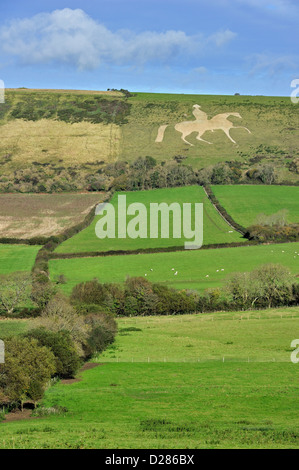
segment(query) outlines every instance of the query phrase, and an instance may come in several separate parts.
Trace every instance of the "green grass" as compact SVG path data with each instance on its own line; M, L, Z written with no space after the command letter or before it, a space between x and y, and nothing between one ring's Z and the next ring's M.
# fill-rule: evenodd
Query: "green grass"
M111 201L116 209L116 220L117 218L117 207L118 195L126 195L127 206L133 203L141 203L146 206L148 214L148 239L141 238L135 239L128 238L124 239L115 238L115 239L108 238L101 240L95 236L95 225L102 216L96 216L92 224L84 230L60 245L56 251L60 253L72 253L96 251L121 250L133 250L141 248L152 248L174 246L182 246L187 239L172 238L172 219L170 225L170 238L162 239L163 238L153 239L149 238L150 234L149 227L149 212L150 203L165 203L170 204L174 202L183 203L204 203L203 230L204 244L211 244L237 242L245 241L239 233L235 231L228 233L233 230L221 217L210 202L201 186L188 186L178 188L131 192L115 193ZM192 212L192 227L194 227L194 206ZM132 216L128 216L127 221L134 218Z
M203 362L211 360L239 361L275 361L288 362L290 358L290 343L296 329L299 325L299 312L297 307L292 308L282 308L259 311L227 313L201 314L178 316L166 316L122 318L118 320L119 332L115 342L98 358L102 362L154 362Z
M229 185L214 185L212 189L216 197L221 204L236 222L245 227L254 224L258 215L263 213L267 215L271 215L276 213L281 210L286 209L288 212L288 223L299 223L299 187L285 186L237 185L233 186Z
M289 243L285 244L250 246L233 248L187 250L179 252L130 255L50 260L50 274L52 279L61 274L66 275L67 283L60 287L68 294L76 284L96 277L102 282L113 282L120 283L124 282L127 276L135 277L147 275L147 279L153 282L165 283L170 286L180 289L184 288L201 290L222 285L225 278L230 272L250 271L263 264L276 263L289 267L291 272L295 274L299 274L299 243ZM175 277L173 268L179 272Z
M37 253L41 247L39 246L20 245L0 244L0 274L6 274L18 271L30 271L33 266Z
M29 322L28 320L0 319L0 339L4 339L5 337L12 336L23 333L28 330Z
M197 316L120 320L120 334L110 351L117 352L125 361L133 352L136 359L143 361L145 356L153 355L161 346L161 352L174 359L180 357L179 362L145 363L128 362L108 363L106 357L108 353L99 358L100 366L82 373L82 381L70 385L58 384L47 391L43 403L45 407L58 406L67 407L68 412L58 416L0 424L0 448L135 448L158 449L177 448L299 448L298 403L298 366L287 362L258 363L210 361L202 363L188 362L192 342L195 357L217 350L217 355L227 353L230 347L234 355L261 355L265 359L274 354L285 359L290 353L290 343L299 325L299 318L291 318L291 309L281 310L282 321L276 313L280 311L261 312L262 320L237 320L239 313L232 316L236 319L225 320L216 316L211 321L211 315ZM132 331L125 335L123 328L138 328L142 331Z

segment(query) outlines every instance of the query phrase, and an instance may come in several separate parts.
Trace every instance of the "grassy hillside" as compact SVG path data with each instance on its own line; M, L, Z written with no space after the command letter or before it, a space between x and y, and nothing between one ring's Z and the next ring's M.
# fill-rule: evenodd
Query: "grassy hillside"
M47 407L59 406L68 408L66 413L38 419L0 424L3 430L0 440L0 448L153 448L157 449L170 448L299 448L297 412L298 406L298 367L289 361L290 343L298 326L298 318L292 318L289 310L280 310L281 319L276 310L259 320L239 321L240 313L225 321L212 315L175 317L170 319L144 318L119 321L120 332L116 343L109 351L127 361L120 363L108 363L106 357L99 356L100 366L82 373L82 380L68 385L58 384L48 390L42 404ZM177 362L147 363L147 357L157 354L158 343L162 348L161 353ZM207 363L189 362L190 354L197 358L212 354L216 359ZM257 354L260 361L267 360L271 357L281 358L287 362L242 362ZM237 362L222 362L221 356L230 350ZM135 360L142 363L131 362L131 353Z
M128 124L122 128L122 154L125 159L131 158L136 153L143 156L150 155L160 160L168 159L179 153L187 157L186 162L198 167L204 167L221 161L232 160L238 160L244 163L258 154L268 161L276 161L280 167L283 163L282 158L298 152L297 138L298 134L298 115L294 106L288 98L240 96L177 95L138 93L136 97L128 99L132 106ZM248 133L242 129L231 130L231 135L238 144L233 144L220 130L206 133L203 138L213 143L212 145L197 141L194 134L188 138L193 147L184 143L181 139L179 133L172 128L177 123L194 119L192 112L194 103L200 105L202 110L207 113L209 119L221 113L234 112L240 113L242 120L233 116L229 118L236 126L243 126L248 127L252 134ZM158 128L164 124L168 124L163 142L154 144Z
M94 222L84 230L62 244L58 247L57 252L62 253L72 253L96 251L121 250L133 250L141 248L152 248L174 246L182 246L186 240L183 236L181 239L171 237L173 234L173 222L172 217L170 223L170 238L161 239L160 235L158 239L150 239L150 203L178 203L182 206L183 203L204 203L203 228L204 244L210 244L240 242L245 241L239 233L233 230L221 217L210 202L205 193L202 187L194 186L177 188L146 191L115 193L111 201L116 210L116 221L118 212L117 209L118 195L126 195L127 206L133 203L141 203L146 206L148 215L148 239L142 239L141 238L135 239L127 238L123 239L115 238L106 238L102 240L97 237L95 231L96 224L102 216L95 217ZM194 226L194 208L193 206L192 217L192 229ZM127 216L127 223L134 217L132 216Z
M6 274L11 273L17 271L31 271L36 257L37 253L41 247L40 246L18 245L0 244L0 257L1 261L0 266L0 274Z
M9 169L24 168L30 163L34 162L52 164L60 166L62 162L68 164L82 164L87 162L113 161L119 156L120 125L125 123L130 106L124 99L122 94L109 94L66 92L14 90L6 92L6 102L0 105L0 126L1 140L0 149L2 172Z
M16 168L23 168L32 162L52 164L57 167L91 163L100 166L105 162L119 160L131 161L140 156L150 155L161 161L169 160L178 155L184 156L186 163L198 168L221 162L237 160L242 169L263 162L272 162L280 172L281 179L298 180L298 175L288 171L288 165L292 159L298 155L298 130L299 126L297 109L287 97L183 95L136 93L128 98L119 93L101 94L94 92L34 90L8 90L6 94L6 103L0 105L0 172L4 174ZM231 116L227 119L235 125L248 128L251 133L241 128L231 129L231 135L237 144L232 143L222 130L208 131L203 135L204 139L210 141L212 145L196 140L195 132L187 138L193 146L182 142L181 134L174 129L175 124L186 121L194 121L193 107L197 103L209 119L224 113L239 113L241 117ZM167 125L163 141L159 143L155 141L160 125Z
M282 210L287 210L287 218L288 223L299 223L299 187L277 186L271 186L237 185L233 186L227 185L216 185L211 188L220 203L237 223L243 226L247 227L255 223L257 216L261 214L270 215L274 214Z
M184 288L202 290L212 287L220 286L229 273L239 271L243 272L252 270L261 265L269 263L278 263L290 268L291 273L299 274L299 242L273 245L263 245L247 247L212 249L188 250L170 253L163 253L85 258L62 259L50 260L50 274L52 279L61 274L66 276L67 283L61 286L64 291L69 293L76 284L97 277L101 282L122 283L129 276L133 277L147 275L147 279L153 282L165 283L170 286L180 289ZM179 272L175 277L172 268Z

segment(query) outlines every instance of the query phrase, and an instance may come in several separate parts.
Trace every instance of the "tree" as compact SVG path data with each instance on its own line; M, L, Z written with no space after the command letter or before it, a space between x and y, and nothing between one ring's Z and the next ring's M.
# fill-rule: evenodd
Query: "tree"
M231 171L229 166L228 165L223 163L219 163L213 167L211 182L214 184L229 184L231 181Z
M289 170L292 172L294 172L298 174L299 174L299 158L297 157L293 159L289 166Z
M269 226L274 226L274 225L282 227L286 225L287 225L288 213L290 212L286 209L282 209L276 213L269 215L267 215L263 213L257 215L255 224L264 226L268 225Z
M249 273L234 273L228 278L225 289L227 293L231 296L234 305L242 309L255 306L268 307L283 305L289 305L293 300L293 285L296 281L287 268L278 264L268 264L260 267Z
M85 321L91 328L88 339L88 344L90 348L90 354L99 353L103 351L110 344L114 341L115 335L117 331L117 325L115 319L111 315L105 314L93 314L86 316Z
M6 311L7 315L11 316L15 311L19 307L23 304L30 301L31 282L31 278L28 273L20 272L15 272L15 273L4 275L0 275L0 306Z
M252 278L256 280L257 289L260 294L260 297L266 302L266 306L269 307L283 305L288 305L292 299L292 287L295 282L294 276L290 273L289 268L278 264L267 264L257 269L252 272Z
M41 309L44 309L48 303L54 296L57 292L57 287L53 284L47 279L47 282L38 282L38 278L37 280L35 275L34 280L32 288L31 296L31 300Z
M5 363L0 365L0 396L5 397L5 401L14 404L20 403L22 409L24 402L28 399L32 399L36 405L37 400L41 398L46 387L51 377L55 372L55 358L53 353L46 347L41 347L35 339L24 338L19 336L16 336L6 340L5 345L6 351Z
M252 274L248 272L239 272L235 273L232 273L228 278L226 282L225 289L235 306L242 309L248 308L259 298L260 294L258 291L255 280L255 277L253 280Z
M94 280L84 282L76 285L73 289L71 295L71 301L75 303L92 304L101 304L105 300L106 296L106 290L104 286L96 279L92 279Z
M55 357L56 365L56 369L55 373L61 378L67 378L74 377L81 364L81 360L74 346L69 332L64 330L64 331L55 332L46 330L45 328L41 327L29 331L25 336L25 337L37 340L40 346L44 346L51 350Z
M270 185L276 182L278 178L278 177L275 166L272 164L266 164L261 166L257 169L255 177L259 179L265 184L269 184Z
M90 328L84 321L84 317L78 314L72 305L71 305L66 297L59 293L54 297L53 297L42 312L40 317L36 318L35 323L37 327L44 327L48 330L55 332L65 330L69 332L76 349L81 358L85 355L84 349L87 343L87 340Z

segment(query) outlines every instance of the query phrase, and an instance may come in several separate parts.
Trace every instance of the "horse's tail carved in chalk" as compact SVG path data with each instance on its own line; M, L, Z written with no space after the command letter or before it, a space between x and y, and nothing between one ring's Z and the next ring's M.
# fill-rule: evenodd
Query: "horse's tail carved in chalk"
M157 136L155 141L156 143L164 141L163 140L165 131L168 125L161 125L158 130Z

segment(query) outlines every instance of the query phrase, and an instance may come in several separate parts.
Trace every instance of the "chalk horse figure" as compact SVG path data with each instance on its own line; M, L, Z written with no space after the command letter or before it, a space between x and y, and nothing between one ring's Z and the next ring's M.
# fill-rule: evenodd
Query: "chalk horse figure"
M186 143L192 146L194 145L186 140L186 137L195 132L197 133L196 139L212 145L212 143L202 138L202 135L207 131L222 130L233 143L236 143L230 135L230 128L240 128L245 129L248 133L252 133L248 128L241 126L236 126L227 118L230 116L241 118L241 114L232 112L219 114L208 120L207 114L201 110L201 106L194 104L193 109L194 121L186 121L179 123L174 126L175 130L181 133L181 139ZM165 131L168 125L163 125L159 127L157 136L155 142L157 143L163 141Z

